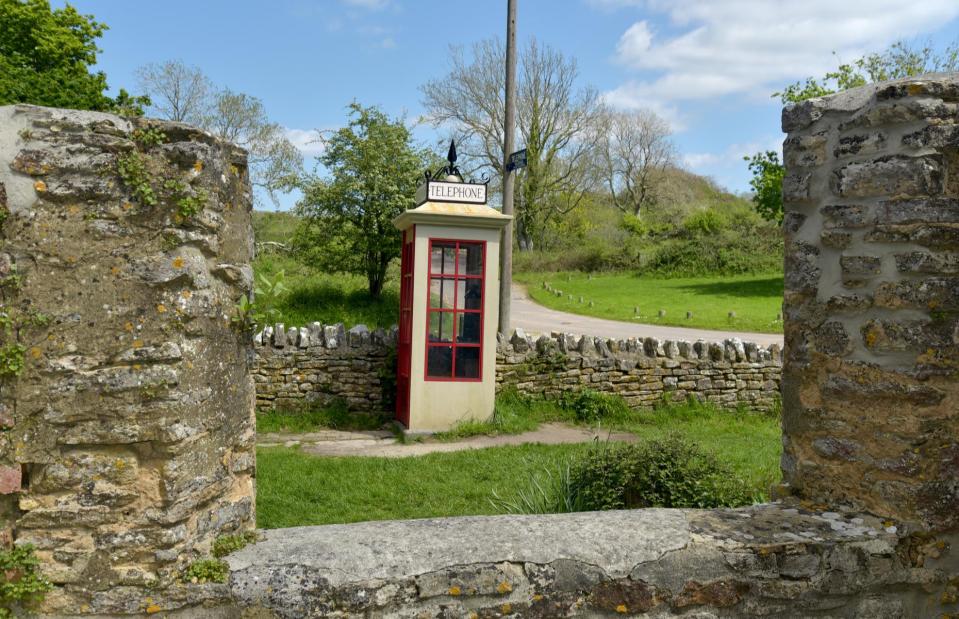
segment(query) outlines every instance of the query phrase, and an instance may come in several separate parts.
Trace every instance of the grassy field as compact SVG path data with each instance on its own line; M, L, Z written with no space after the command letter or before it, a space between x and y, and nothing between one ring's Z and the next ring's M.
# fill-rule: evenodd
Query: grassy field
M641 277L626 273L595 274L591 279L586 273L516 273L515 280L527 285L530 296L539 303L557 310L615 320L710 329L778 333L782 331L782 322L777 320L783 297L783 278L781 274L665 279ZM557 296L542 288L545 280L555 290L562 290L562 296ZM729 317L730 310L736 313L734 318ZM659 317L660 310L665 310L665 316ZM692 318L686 318L687 312L692 312Z
M588 444L574 445L523 445L404 458L316 457L288 448L262 448L258 450L257 489L258 525L265 528L363 521L498 513L502 510L491 501L494 492L505 498L528 486L532 476L542 476L546 470L555 471L561 463L589 448ZM779 477L780 438L779 421L775 416L743 412L733 412L698 406L680 405L649 412L639 412L606 424L611 430L627 430L646 440L676 434L695 441L718 456L763 497ZM563 414L549 411L540 403L537 418L554 418ZM517 431L527 429L515 420L505 423L505 428Z
M253 265L255 273L263 273L272 278L281 270L285 272L285 282L290 291L282 297L278 309L281 315L280 321L289 326L303 326L315 320L325 324L343 322L348 328L363 323L371 329L378 327L387 328L397 323L399 294L395 276L389 280L381 297L375 300L368 294L366 278L345 274L325 273L306 266L292 258L281 254L264 254L256 258Z

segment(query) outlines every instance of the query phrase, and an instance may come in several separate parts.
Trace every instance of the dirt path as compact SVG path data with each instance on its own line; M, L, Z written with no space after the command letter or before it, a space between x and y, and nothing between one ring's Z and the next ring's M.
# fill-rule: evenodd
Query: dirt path
M631 433L611 433L557 423L547 423L540 426L537 430L516 435L480 436L452 442L440 442L427 439L419 442L401 443L389 431L345 432L329 430L314 433L294 434L265 434L257 436L257 445L261 447L274 446L300 446L305 453L321 456L407 457L508 445L534 443L554 445L589 442L595 439L632 442L637 438Z
M764 347L773 344L783 345L783 336L779 334L719 331L623 322L567 313L547 308L533 301L522 286L514 285L512 289L511 306L511 319L512 327L519 327L530 333L548 334L554 331L619 339L652 337L662 340L684 340L692 342L701 339L708 341L720 341L731 338L738 338L746 342L753 342Z

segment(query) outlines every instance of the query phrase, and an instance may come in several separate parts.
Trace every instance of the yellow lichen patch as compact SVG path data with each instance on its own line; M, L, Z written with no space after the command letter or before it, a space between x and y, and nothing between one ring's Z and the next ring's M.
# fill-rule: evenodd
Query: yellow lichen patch
M121 458L117 458L114 463L114 467L118 470L123 470L126 466L126 462L122 459Z
M512 608L510 603L504 603L501 607L501 613L505 615L509 614L512 612Z
M41 193L46 191L47 187L45 183L41 180L37 180L34 184L34 188L36 192Z
M142 340L137 339L132 342L133 348L137 349L141 348L145 345L144 344Z
M38 347L35 346L30 349L30 354L32 358L37 359L41 358L42 354L42 350Z
M497 591L500 595L505 594L512 592L513 589L511 584L506 581L502 581L497 587Z
M117 276L122 272L121 268L117 266L113 266L111 269L111 274L115 276Z
M133 207L132 203L128 202L124 202L123 204L122 202L121 208L126 211L128 211L133 208Z
M183 267L185 263L184 259L179 256L174 259L172 263L174 268L179 269L183 268Z
M124 330L129 333L132 333L134 330L134 326L132 322L126 322L124 326Z
M449 595L453 596L457 596L461 595L461 588L455 585L450 587L448 591Z
M159 313L163 313L167 312L167 307L163 304L158 304L156 307L156 311Z
M180 296L184 299L190 299L192 296L192 291L188 290L183 290L180 294Z
M239 175L239 171L238 167L234 165L230 165L230 170L232 174L237 176Z
M203 168L203 162L198 160L193 164L193 170L198 173L202 172Z
M75 215L79 213L80 213L81 209L77 206L75 205L71 205L68 209L68 213L71 215Z
M79 259L75 256L68 256L65 261L69 264L75 264L78 260Z
M532 601L534 602L538 602L542 600L543 599L543 595L539 594L536 594L532 596Z
M615 609L617 613L624 614L628 613L628 607L624 604L620 604Z
M146 607L145 612L148 614L154 614L162 611L162 609L159 605L155 604L150 604L150 605Z

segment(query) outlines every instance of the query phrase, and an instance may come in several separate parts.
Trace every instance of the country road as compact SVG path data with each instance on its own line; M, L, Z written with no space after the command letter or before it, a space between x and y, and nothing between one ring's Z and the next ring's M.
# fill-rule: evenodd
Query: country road
M765 347L774 344L783 345L783 336L778 334L720 331L624 322L604 319L562 312L547 308L530 299L524 287L514 284L512 288L511 305L511 323L513 328L519 327L530 333L548 334L554 331L619 339L652 337L662 340L684 340L692 342L700 339L708 341L720 341L731 338L738 338L746 342L752 342Z

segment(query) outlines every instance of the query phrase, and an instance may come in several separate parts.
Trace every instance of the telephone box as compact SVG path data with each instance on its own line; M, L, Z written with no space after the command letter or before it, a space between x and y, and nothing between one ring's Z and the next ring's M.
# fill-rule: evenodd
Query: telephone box
M464 420L485 420L493 414L495 391L496 339L499 301L499 262L501 231L511 218L486 205L487 184L464 183L455 167L455 148L451 146L450 164L442 181L428 177L417 193L417 206L398 216L393 222L402 232L400 318L397 357L396 418L412 431L443 431Z

